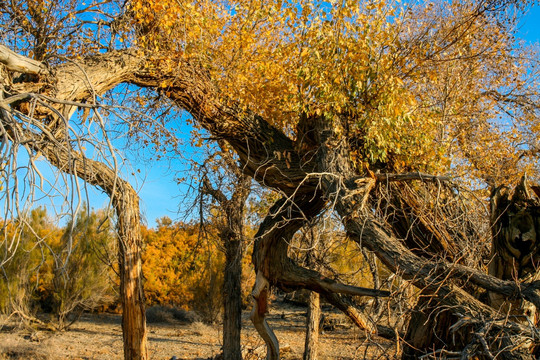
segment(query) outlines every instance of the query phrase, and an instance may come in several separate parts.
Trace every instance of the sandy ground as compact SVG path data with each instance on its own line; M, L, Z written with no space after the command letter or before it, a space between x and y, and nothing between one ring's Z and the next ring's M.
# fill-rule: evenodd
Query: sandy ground
M18 328L5 321L0 333L0 360L16 359L43 360L75 359L79 360L100 359L122 360L122 335L119 315L103 314L86 314L66 331L54 332ZM174 321L166 323L149 324L149 351L151 359L168 360L175 356L179 359L212 359L221 352L221 333L219 324L209 325L198 322L189 324ZM390 341L376 337L367 339L364 333L353 327L340 315L332 313L327 315L327 320L332 320L332 329L323 331L320 337L320 359L394 359L394 349ZM304 337L305 308L286 306L271 310L269 322L274 329L280 342L282 359L302 360ZM244 313L242 344L246 360L264 359L265 349L262 341L256 333L248 318L248 313Z

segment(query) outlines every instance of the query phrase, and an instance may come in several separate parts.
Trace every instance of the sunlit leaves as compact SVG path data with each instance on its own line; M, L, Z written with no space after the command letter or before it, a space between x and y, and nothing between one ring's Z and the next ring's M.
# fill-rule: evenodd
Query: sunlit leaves
M135 0L131 5L139 25L139 45L152 51L161 71L174 71L180 60L198 64L207 71L217 90L219 99L256 112L294 138L300 116L321 116L332 124L337 136L349 136L351 160L359 167L383 163L391 171L421 170L435 172L455 171L459 174L486 179L505 175L510 178L532 169L519 154L533 142L538 111L538 87L530 64L535 54L515 45L510 22L501 20L475 2L422 3L418 5L391 3L379 0L366 3L362 1L326 2L311 0L299 1L167 1ZM172 84L163 83L165 91ZM514 95L527 94L526 99Z
M202 289L208 289L210 277L216 274L224 260L222 254L217 250L215 245L202 240L198 224L173 223L169 218L164 217L158 220L157 230L143 228L143 236L146 246L143 256L143 269L145 276L145 292L148 304L176 305L188 308L201 299L197 299L198 293ZM216 283L216 292L219 287Z

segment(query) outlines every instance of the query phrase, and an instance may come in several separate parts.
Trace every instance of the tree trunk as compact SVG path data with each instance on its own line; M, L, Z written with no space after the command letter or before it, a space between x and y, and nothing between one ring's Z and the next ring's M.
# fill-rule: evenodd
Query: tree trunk
M124 343L124 359L129 360L143 360L148 359L143 287L142 282L140 218L138 195L127 182L119 178L117 170L101 162L86 158L83 154L73 149L70 142L68 124L70 116L80 104L72 102L82 101L86 103L88 99L94 97L90 102L95 103L95 96L101 94L129 78L141 60L131 52L114 59L93 62L89 67L80 64L60 65L52 75L48 67L43 64L15 53L4 46L0 46L0 63L4 64L8 70L30 74L55 77L54 91L45 92L54 99L49 106L43 102L29 118L14 117L9 106L32 98L31 93L42 93L34 88L12 97L1 106L2 130L10 134L10 139L23 140L37 153L43 154L51 164L64 173L77 176L89 184L101 188L111 199L117 215L117 227L119 246L119 267L121 300L123 309L122 324ZM26 112L29 108L28 104L21 103L21 111ZM2 83L7 79L0 79Z
M415 307L408 325L403 344L402 360L412 360L417 359L429 352L433 352L439 350L456 350L461 351L467 342L458 340L459 334L451 333L449 329L451 325L455 323L457 319L449 311L436 308L437 301L424 295L419 300Z
M491 253L491 260L489 266L489 274L503 280L517 281L529 278L538 279L538 264L540 260L540 237L540 192L538 187L529 187L525 175L512 193L508 188L501 187L494 190L491 201L492 246ZM531 325L538 326L538 308L530 302L523 299L507 296L494 292L488 292L488 304L504 316L510 316L516 321L526 326ZM540 349L537 343L530 341L522 344L521 349L530 349L533 354L538 357ZM532 189L536 195L534 197Z
M365 261L368 265L370 272L372 276L373 286L374 289L380 289L381 285L378 267L375 255L369 252L362 246L361 250L363 257ZM373 298L374 303L373 312L378 315L379 315L381 308L382 308L381 303L378 297Z
M319 332L320 310L320 296L317 292L311 291L309 298L307 315L306 320L306 328L305 347L304 351L303 360L318 360L318 346Z
M224 298L223 302L224 308L223 331L223 356L225 360L242 360L241 345L241 331L242 299L241 285L242 277L242 259L244 251L243 241L244 237L244 215L245 203L250 193L251 177L242 174L236 165L234 158L224 149L225 143L219 142L222 149L222 157L225 162L225 168L234 176L230 179L234 189L229 200L220 189L214 189L208 178L204 177L203 182L202 192L210 195L220 206L225 216L225 224L221 224L220 239L225 249L225 269L223 289Z
M229 239L225 244L226 259L224 283L224 309L223 332L223 350L224 360L241 360L242 358L240 337L241 333L241 286L242 266L241 262L243 253L243 247L240 239Z
M142 270L141 251L142 238L140 231L139 198L133 188L126 183L118 192L112 195L117 215L117 225L119 248L119 259L120 291L122 307L122 325L124 345L124 360L148 360L147 347L147 334Z
M270 283L286 289L304 287L321 292L328 291L360 295L362 290L321 278L320 274L297 267L287 257L287 242L300 227L330 204L339 214L351 238L374 252L382 263L426 293L436 297L438 302L456 315L465 315L452 328L464 323L472 323L478 336L486 331L485 325L489 323L492 338L499 342L497 358L515 359L518 355L513 352L523 338L535 338L534 329L525 327L509 318L499 322L500 314L474 297L462 285L467 282L510 298L518 294L540 306L540 295L537 290L538 284L528 281L501 280L477 270L472 266L464 266L448 255L460 250L458 243L461 234L431 228L432 224L442 223L439 218L428 218L415 226L409 237L400 236L398 226L404 224L403 230L409 230L412 222L403 222L414 207L410 200L400 205L405 211L396 215L393 231L389 230L388 221L364 206L378 174L351 168L350 154L345 129L333 135L332 122L319 121L323 126L306 126L315 138L312 145L301 143L306 137L298 135L295 141L260 117L243 109L221 103L204 70L186 63L176 68L173 75L165 70L157 76L146 70L143 56L128 52L115 52L97 55L79 62L60 65L52 73L42 69L29 62L20 68L39 74L43 71L48 75L40 77L44 85L36 90L36 83L21 88L0 104L4 110L42 94L68 101L78 101L91 104L88 100L96 94L100 94L124 81L141 86L158 88L166 80L171 80L167 94L178 105L190 112L201 126L208 130L214 138L227 139L239 155L243 171L264 185L278 189L284 194L284 198L260 227L254 249L254 264L257 270L257 280L253 294L257 302L253 314L254 323L269 346L269 358L277 358L279 353L277 341L264 320ZM526 267L538 265L538 242L527 236L507 238L507 249L516 253L520 269L515 272L520 278ZM0 61L15 70L12 57L0 57ZM48 116L52 113L50 109L39 106L35 112ZM41 121L29 122L28 129L44 127ZM429 239L422 235L424 231L431 233ZM453 229L463 229L463 224L457 224ZM89 91L88 84L92 84L95 93ZM97 176L101 172L97 171L87 176ZM64 159L59 165L71 164ZM516 263L513 259L509 264L513 268ZM522 235L533 234L519 230ZM535 225L536 233L540 228Z

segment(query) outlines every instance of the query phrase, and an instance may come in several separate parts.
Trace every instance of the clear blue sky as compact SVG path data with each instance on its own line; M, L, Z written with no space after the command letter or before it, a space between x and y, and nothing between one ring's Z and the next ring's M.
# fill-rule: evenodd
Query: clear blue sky
M538 43L540 40L540 5L535 5L529 10L527 14L524 18L520 27L519 31L519 35L528 41L532 43Z

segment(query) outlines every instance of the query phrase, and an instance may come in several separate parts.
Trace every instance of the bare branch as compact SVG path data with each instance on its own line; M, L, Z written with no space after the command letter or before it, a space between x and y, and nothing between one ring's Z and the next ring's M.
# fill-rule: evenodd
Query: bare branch
M378 173L374 175L378 181L382 182L407 181L415 180L426 181L451 181L451 177L447 176L438 176L418 172L414 173L396 174L382 173Z
M42 63L24 56L16 53L5 46L0 44L0 62L6 66L8 70L14 71L25 74L41 75L42 74L48 73L47 67Z

